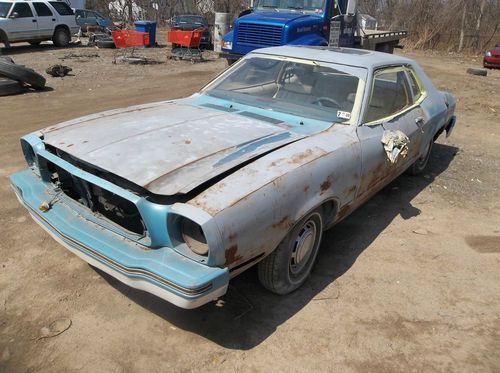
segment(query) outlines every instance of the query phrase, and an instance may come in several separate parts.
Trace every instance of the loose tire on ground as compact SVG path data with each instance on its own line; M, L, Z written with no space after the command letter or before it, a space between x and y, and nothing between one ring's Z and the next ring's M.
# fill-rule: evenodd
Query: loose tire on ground
M3 61L13 64L15 63L13 59L11 57L5 56L0 56L0 61Z
M40 90L45 87L46 79L42 76L31 69L2 60L0 60L0 74L13 80L25 83L29 85L35 89Z
M58 27L55 31L53 35L52 40L55 46L60 47L65 47L69 44L71 40L71 36L68 30L62 27Z
M106 48L113 49L116 47L114 41L112 40L96 40L96 46L100 48Z
M481 69L472 68L468 68L466 72L469 74L479 76L487 76L487 70Z
M306 215L306 216L292 228L284 239L275 250L258 264L258 276L260 281L263 286L274 293L282 295L287 294L295 290L303 284L309 275L315 261L320 244L323 228L323 223L321 210L316 210Z
M17 94L21 93L25 91L25 89L22 84L17 81L6 78L4 78L0 77L0 96L4 96Z

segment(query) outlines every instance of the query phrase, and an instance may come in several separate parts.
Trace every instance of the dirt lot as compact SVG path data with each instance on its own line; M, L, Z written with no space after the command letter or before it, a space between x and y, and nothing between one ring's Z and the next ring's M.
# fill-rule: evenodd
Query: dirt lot
M500 160L500 71L490 71L488 78L466 75L465 68L480 65L480 60L452 55L406 53L418 60L437 85L454 93L458 101L458 123L451 139L441 138L435 147L428 172L422 177L401 176L341 224L326 233L316 267L304 287L287 297L274 296L261 288L254 270L234 280L224 301L191 311L182 310L145 293L128 288L84 263L46 235L19 205L9 187L8 174L25 167L17 139L22 135L50 124L97 111L187 95L195 91L226 65L213 57L206 63L174 62L145 66L112 65L111 51L84 48L56 49L43 45L38 48L19 46L7 51L16 61L42 71L69 53L80 55L97 53L99 57L71 58L62 62L72 67L74 76L47 79L50 90L1 98L0 169L1 210L0 215L0 371L102 372L155 371L343 371L453 371L500 372ZM42 338L52 323L70 323L71 327L56 337ZM167 48L142 52L164 61Z

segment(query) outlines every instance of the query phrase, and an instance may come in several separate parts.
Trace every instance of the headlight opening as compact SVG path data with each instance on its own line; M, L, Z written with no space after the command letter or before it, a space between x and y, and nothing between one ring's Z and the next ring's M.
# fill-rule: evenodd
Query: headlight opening
M205 235L200 225L187 218L183 218L181 224L181 231L182 237L187 246L195 253L199 255L208 255L208 246Z

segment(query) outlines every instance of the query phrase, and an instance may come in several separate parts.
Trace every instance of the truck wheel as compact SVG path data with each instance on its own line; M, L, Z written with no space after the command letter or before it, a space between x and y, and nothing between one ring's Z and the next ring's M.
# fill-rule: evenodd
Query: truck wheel
M435 143L431 140L427 149L426 150L425 154L423 155L419 158L408 168L407 173L414 176L419 175L424 172L425 169L428 163L432 151L433 143Z
M274 293L283 295L291 292L295 290L303 284L309 275L316 258L320 244L322 235L323 225L321 213L317 210L310 213L297 224L290 231L284 239L273 252L258 264L258 276L260 281L263 286Z
M65 47L69 44L71 40L71 36L68 30L62 27L57 27L53 35L52 40L55 46L60 47Z
M0 75L3 75L8 78L21 82L28 84L35 89L39 90L45 88L46 79L42 76L31 69L2 60L0 60Z

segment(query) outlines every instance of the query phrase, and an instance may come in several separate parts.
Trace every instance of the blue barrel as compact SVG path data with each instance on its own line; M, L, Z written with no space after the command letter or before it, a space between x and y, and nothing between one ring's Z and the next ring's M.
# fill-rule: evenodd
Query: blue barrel
M150 41L149 45L150 47L154 47L156 43L156 22L154 21L136 21L135 23L134 21L135 31L142 32L148 32Z

